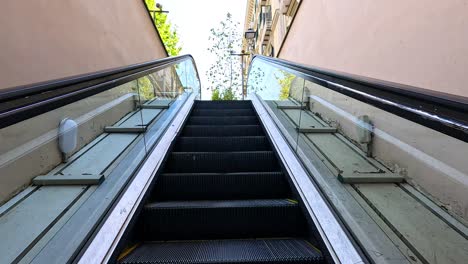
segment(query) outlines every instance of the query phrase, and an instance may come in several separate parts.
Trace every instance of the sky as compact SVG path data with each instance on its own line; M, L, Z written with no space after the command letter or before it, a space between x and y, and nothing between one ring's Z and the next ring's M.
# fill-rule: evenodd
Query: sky
M182 48L181 54L190 54L194 57L200 77L203 91L202 92L203 99L210 99L210 93L206 89L208 86L207 79L205 75L206 72L215 60L207 50L209 46L208 38L210 34L210 29L218 27L219 23L225 18L227 12L231 13L235 22L239 22L241 27L238 31L242 34L245 16L246 0L237 0L235 1L229 0L159 0L155 2L162 4L164 10L169 11L168 18L174 26L176 25Z

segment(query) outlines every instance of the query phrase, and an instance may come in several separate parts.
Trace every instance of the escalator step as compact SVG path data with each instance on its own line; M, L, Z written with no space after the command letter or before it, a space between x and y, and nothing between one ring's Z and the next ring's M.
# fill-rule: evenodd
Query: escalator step
M233 136L263 136L264 134L262 129L260 125L240 125L218 126L186 125L183 130L181 136L190 137L210 137Z
M259 123L256 116L244 116L222 117L215 117L211 116L207 117L203 116L198 116L194 117L190 117L187 123L187 125L203 125L212 126L235 125L258 125Z
M265 151L272 150L266 137L262 136L250 136L248 137L179 137L173 151L180 152L213 152L236 151Z
M324 263L321 252L302 238L309 237L308 224L297 201L285 198L293 196L288 180L265 134L251 101L196 101L191 114L167 158L145 205L141 208L128 241L140 241L141 244L131 247L118 262L123 264L164 263L258 263Z
M266 199L264 200L229 200L181 201L154 202L145 205L142 214L142 222L138 225L142 229L143 241L194 239L252 238L261 237L285 237L305 235L305 223L297 202L286 199Z
M175 242L162 242L144 243L120 261L121 264L142 264L165 263L169 264L176 263L198 264L205 263L323 263L323 258L321 252L304 240L300 239L289 239L284 239L227 240Z
M251 116L255 115L255 112L251 109L194 109L191 114L191 116Z
M160 175L154 191L154 199L161 200L196 200L249 199L282 198L290 196L289 187L283 172L258 172L256 173L166 173Z
M250 152L172 152L170 155L165 167L165 172L176 172L180 173L187 172L196 172L200 173L211 172L218 173L241 172L264 172L279 171L280 167L275 155L272 151L254 151Z
M197 101L195 104L194 109L252 109L252 105L250 101Z

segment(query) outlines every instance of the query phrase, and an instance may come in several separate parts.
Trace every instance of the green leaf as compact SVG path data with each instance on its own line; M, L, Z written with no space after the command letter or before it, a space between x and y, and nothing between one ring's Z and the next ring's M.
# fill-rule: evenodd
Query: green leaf
M159 33L167 51L170 56L178 56L182 48L179 44L179 39L176 27L171 24L167 19L167 14L163 13L152 13L153 23L154 23ZM149 10L162 10L157 8L156 9L156 4L155 0L144 0Z
M208 39L211 41L211 45L207 50L216 57L215 63L211 65L206 73L208 80L217 90L217 94L213 97L217 100L236 100L238 94L240 95L242 90L241 85L241 70L239 56L234 57L230 55L231 50L237 51L241 49L242 32L238 31L241 29L238 23L233 23L231 14L227 13L225 19L219 23L218 27L210 29L211 34Z

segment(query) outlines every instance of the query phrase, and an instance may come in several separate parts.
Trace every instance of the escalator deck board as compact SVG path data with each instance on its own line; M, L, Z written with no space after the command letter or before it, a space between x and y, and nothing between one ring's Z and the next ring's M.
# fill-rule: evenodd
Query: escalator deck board
M300 239L254 239L250 240L222 240L200 241L174 242L154 242L144 243L120 261L121 264L158 263L194 263L198 264L205 263L323 263L323 258L321 252L312 246L307 241Z

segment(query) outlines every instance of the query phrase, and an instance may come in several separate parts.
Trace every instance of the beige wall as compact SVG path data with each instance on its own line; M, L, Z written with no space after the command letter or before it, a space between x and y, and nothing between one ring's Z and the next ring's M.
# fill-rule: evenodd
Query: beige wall
M343 1L337 0L307 0L302 2L288 35L279 54L280 58L309 65L405 84L459 95L468 96L468 0L415 0L411 1L401 0L388 1L360 0Z
M6 0L1 2L0 15L0 89L86 73L138 63L167 56L161 41L154 28L142 1L134 0L115 1L95 0L42 0L28 1Z

